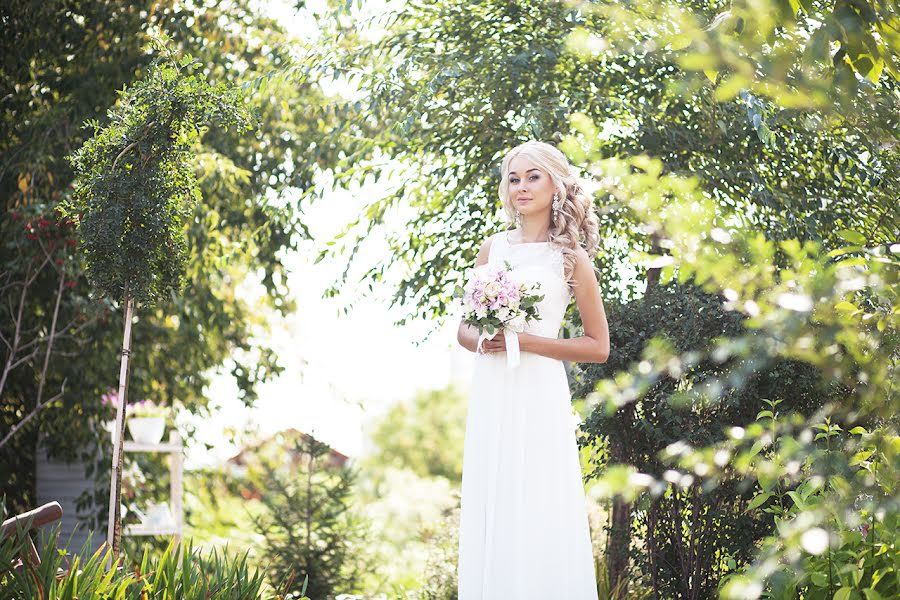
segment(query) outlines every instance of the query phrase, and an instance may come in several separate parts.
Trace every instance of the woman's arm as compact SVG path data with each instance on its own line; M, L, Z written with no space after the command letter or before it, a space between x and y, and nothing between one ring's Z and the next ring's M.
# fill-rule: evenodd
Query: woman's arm
M478 329L468 324L461 320L458 331L457 338L458 343L468 350L474 353L476 351L479 334ZM488 261L490 247L492 238L488 237L482 245L477 256L475 266L485 265Z
M522 332L519 337L520 350L530 352L557 359L582 363L603 363L608 359L610 348L608 324L599 290L599 285L590 259L586 251L579 247L577 251L577 256L573 278L577 284L574 289L579 312L583 323L585 335L568 339L551 338Z

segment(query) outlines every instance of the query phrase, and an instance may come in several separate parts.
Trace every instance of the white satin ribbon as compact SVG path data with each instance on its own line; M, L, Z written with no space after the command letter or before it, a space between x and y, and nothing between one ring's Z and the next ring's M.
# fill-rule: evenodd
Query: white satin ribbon
M520 350L517 332L505 329L503 331L505 339L507 358L507 368L514 368L518 366L520 361Z
M517 332L505 328L501 330L504 336L506 346L507 366L508 369L516 368L520 362L520 350ZM481 333L478 340L476 351L480 353L482 348L483 342L494 337L485 333Z

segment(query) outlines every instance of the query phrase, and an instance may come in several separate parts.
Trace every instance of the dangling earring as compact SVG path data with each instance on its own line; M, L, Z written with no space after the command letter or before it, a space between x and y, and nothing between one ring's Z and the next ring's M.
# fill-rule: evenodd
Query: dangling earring
M515 215L516 222L518 226L521 226L521 214L517 209L516 211L516 217Z
M556 221L558 214L561 202L560 201L559 193L558 191L553 194L552 210L553 208L552 217L553 221Z

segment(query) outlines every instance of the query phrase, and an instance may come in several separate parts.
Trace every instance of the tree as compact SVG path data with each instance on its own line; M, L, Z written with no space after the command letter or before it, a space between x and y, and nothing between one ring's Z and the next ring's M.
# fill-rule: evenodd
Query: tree
M60 207L65 218L76 218L87 264L90 282L101 297L108 297L125 306L125 320L111 477L108 539L114 559L118 556L121 534L120 499L132 321L136 303L152 305L162 297L181 291L187 252L181 224L201 195L190 161L191 150L205 124L212 120L227 128L250 129L249 119L236 90L221 84L214 87L191 73L193 60L189 55L178 60L161 44L161 60L152 64L147 78L122 92L122 103L108 112L109 124L103 127L93 122L94 135L70 157L76 176L76 187L71 199Z
M366 461L375 469L390 466L409 469L420 477L444 477L457 486L461 483L466 400L457 388L451 386L445 389L421 391L410 401L402 401L395 404L373 426L371 436L372 442L377 449Z
M358 473L350 466L329 464L330 447L307 434L292 435L279 434L279 443L254 457L252 468L248 470L248 483L261 492L259 499L266 508L261 517L254 517L257 529L265 537L265 555L268 562L267 572L273 585L277 588L292 584L298 588L307 580L307 595L313 598L324 598L330 595L356 592L367 561L361 552L367 537L366 523L351 510L351 496Z
M443 317L452 298L452 289L473 259L483 237L499 225L496 192L497 162L502 153L517 142L535 137L557 142L575 130L570 117L599 123L590 138L591 149L605 157L647 154L663 159L666 171L697 175L724 214L775 235L822 239L838 245L834 227L856 228L880 243L889 238L897 223L888 183L898 176L896 152L886 133L897 130L896 80L884 75L866 86L866 96L841 118L829 104L789 104L785 95L763 96L764 76L739 95L740 87L713 82L680 53L681 47L657 44L675 38L689 40L695 31L663 11L621 8L618 3L477 2L449 1L438 3L409 3L379 22L388 32L371 41L343 35L342 20L332 20L334 47L323 46L277 72L289 81L307 82L343 74L360 87L362 100L335 101L345 121L329 135L330 144L344 147L345 157L328 164L335 172L335 185L352 188L390 173L393 184L385 197L375 199L321 254L346 254L349 260L369 260L357 252L363 239L384 227L386 214L394 206L411 207L411 220L386 235L392 256L404 257L400 265L388 260L366 266L360 279L391 287L394 303L409 307L409 316ZM610 240L597 260L603 281L617 281L628 248L649 249L652 243L624 204L600 197L601 238ZM778 38L788 54L765 63L769 74L791 69L791 61L812 52L817 60L827 53L826 45L799 46L797 40L820 31L814 14L787 30L769 23L761 35ZM701 6L685 1L665 5L689 23L712 23L725 9L725 3ZM606 294L621 299L640 296L643 274ZM892 9L882 7L878 21L867 24L859 33L867 36L877 28L890 28ZM839 76L843 62L814 65ZM762 19L773 12L746 7ZM722 44L730 34L714 29ZM830 79L839 95L841 79Z

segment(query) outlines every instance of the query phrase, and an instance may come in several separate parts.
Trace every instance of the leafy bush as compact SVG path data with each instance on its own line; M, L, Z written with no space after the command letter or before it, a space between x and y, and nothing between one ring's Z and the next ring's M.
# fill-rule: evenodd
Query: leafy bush
M645 493L658 498L671 484L684 490L698 482L710 497L723 485L760 483L764 493L781 480L786 495L807 479L826 488L819 503L805 505L796 518L774 522L776 530L754 554L750 565L720 592L727 598L751 599L775 590L782 573L822 566L804 563L824 551L834 567L834 548L847 537L843 533L861 524L860 501L867 515L876 517L876 529L895 523L898 506L896 483L900 470L897 450L896 367L900 353L897 312L900 270L900 245L877 243L874 230L841 230L838 235L850 245L834 248L813 240L771 240L752 230L727 225L695 180L664 172L662 162L645 156L627 160L597 159L591 166L604 174L605 187L665 237L665 257L642 253L641 258L659 265L661 282L692 283L724 297L723 309L744 314L743 332L713 339L707 348L684 349L663 335L647 343L635 360L599 382L591 396L598 402L596 419L641 408L646 398L671 381L691 384L671 396L693 408L726 407L736 398L767 397L751 393L762 375L773 383L764 394L791 404L790 415L771 426L737 413L731 426L720 427L721 441L685 430L658 455L663 471L641 472L611 450L610 465L600 478L609 496L633 499ZM809 365L820 387L804 390L768 374L786 361ZM875 558L879 549L866 553L850 548L857 562L839 566L854 586L865 585L866 569L858 560ZM860 592L835 586L833 569L829 585L837 597L862 597ZM691 375L714 363L720 370L697 382ZM876 565L869 576L885 584L896 575L877 571ZM877 465L877 477L859 467L867 461ZM810 393L812 412L795 403ZM853 433L833 431L829 424L837 424ZM762 452L780 440L772 454ZM874 447L882 453L878 460L872 459ZM814 542L827 539L824 549Z
M424 582L421 592L421 600L458 600L458 582L457 561L459 522L460 512L458 507L453 507L438 523L430 533L430 547L423 578Z
M900 520L896 509L898 461L900 457L900 437L882 426L870 431L859 425L847 431L829 418L812 428L819 433L802 435L800 441L784 433L791 416L781 417L777 411L780 400L767 401L768 408L760 411L758 420L771 430L776 441L763 456L764 461L790 462L806 442L816 449L809 453L801 470L794 475L776 472L773 477L765 468L759 471L758 491L749 508L772 515L778 533L794 543L796 559L793 563L783 564L769 577L763 597L775 599L863 598L867 600L900 597ZM741 573L730 578L724 589L730 594L748 584ZM763 556L777 547L777 538L765 539ZM846 496L854 499L851 509L839 510ZM822 521L810 527L813 518ZM828 472L827 478L815 473Z
M669 467L660 455L672 444L689 438L696 445L709 446L725 439L727 426L752 420L761 399L776 392L790 398L793 410L809 415L836 391L829 389L817 369L798 360L777 360L758 368L738 385L720 381L729 370L748 367L739 356L723 362L711 356L672 376L660 377L640 398L613 411L593 411L582 428L590 439L604 440L607 451L598 457L591 476L600 474L609 463L623 463L662 481ZM634 568L661 597L709 597L717 588L723 574L751 561L758 540L771 532L772 524L745 510L752 494L745 482L726 478L714 489L705 488L699 476L683 488L668 481L664 493L643 493L627 510L627 529L618 533L630 547L629 558ZM624 304L608 302L607 313L615 326L610 333L611 346L618 350L606 363L584 366L573 394L587 396L598 383L639 362L654 338L665 338L679 353L709 354L717 341L747 334L744 315L726 309L723 296L704 292L699 286L674 282L650 288L644 298ZM713 401L699 391L709 384L720 385L721 397Z

